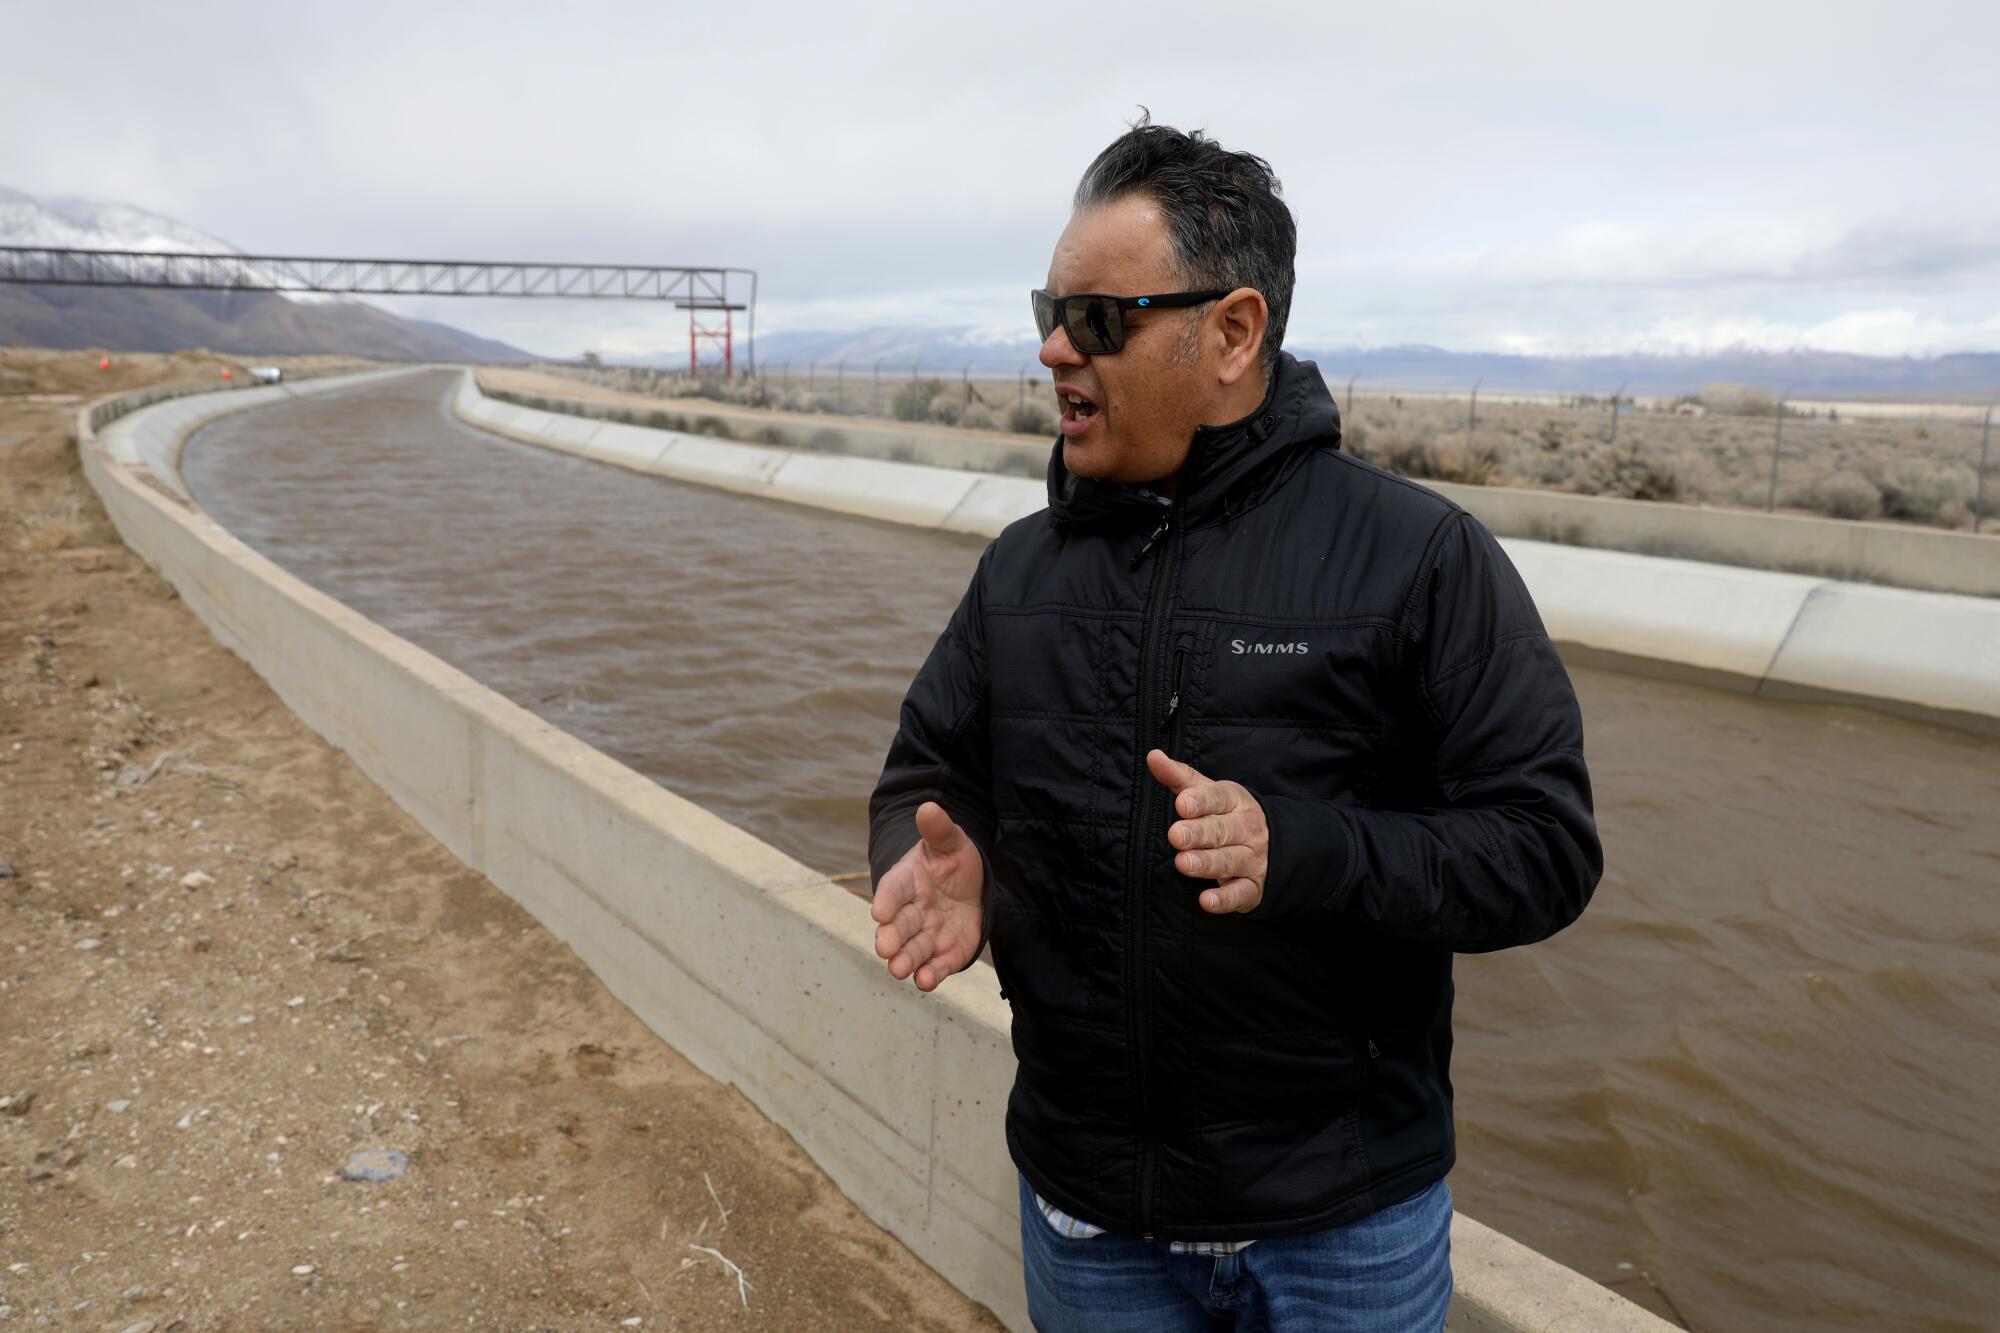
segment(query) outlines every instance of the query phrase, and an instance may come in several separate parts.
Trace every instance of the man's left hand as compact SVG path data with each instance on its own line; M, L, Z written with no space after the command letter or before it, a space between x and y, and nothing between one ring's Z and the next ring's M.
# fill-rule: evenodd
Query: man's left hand
M1178 849L1175 867L1189 877L1217 879L1217 887L1202 890L1199 903L1205 911L1216 914L1251 911L1261 900L1268 866L1269 832L1263 810L1248 789L1234 781L1212 779L1156 748L1148 752L1147 765L1153 777L1175 794L1174 806L1178 819L1168 830L1169 843Z

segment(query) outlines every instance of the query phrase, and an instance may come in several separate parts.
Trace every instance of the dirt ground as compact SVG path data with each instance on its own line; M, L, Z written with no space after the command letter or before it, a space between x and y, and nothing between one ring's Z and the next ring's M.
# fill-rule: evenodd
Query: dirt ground
M169 587L121 544L78 469L69 424L84 397L147 383L219 377L222 357L118 357L101 372L95 355L0 351L0 1325L97 1330L500 1328L514 1329L997 1328L999 1324L859 1213L783 1130L653 1036L571 953L500 892L452 858L210 636ZM369 1160L405 1172L382 1183L343 1176Z

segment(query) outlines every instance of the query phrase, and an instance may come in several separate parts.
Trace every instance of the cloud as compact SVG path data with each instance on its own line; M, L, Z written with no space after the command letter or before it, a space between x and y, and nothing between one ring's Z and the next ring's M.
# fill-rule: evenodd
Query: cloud
M98 5L88 61L18 61L0 85L0 181L34 192L132 202L261 252L746 265L762 272L760 328L1026 324L1019 294L1042 276L1076 175L1139 106L1270 159L1301 222L1297 330L1468 347L1626 340L1731 327L1876 339L1981 336L2000 299L2000 177L1982 170L2000 114L2000 85L1979 62L1941 58L2000 42L2000 6L1829 0L1811 12L1693 0L1638 36L1617 6L1428 4L1360 10L1277 2L1241 40L1216 35L1211 8L1179 0L1120 7L767 4L712 25L655 4L510 8L502 21L454 5L107 4ZM607 306L514 307L465 302L424 306L422 314L535 347L672 345L671 317ZM22 51L73 47L75 18L61 6L17 6L6 27ZM1859 333L1855 311L1909 314Z

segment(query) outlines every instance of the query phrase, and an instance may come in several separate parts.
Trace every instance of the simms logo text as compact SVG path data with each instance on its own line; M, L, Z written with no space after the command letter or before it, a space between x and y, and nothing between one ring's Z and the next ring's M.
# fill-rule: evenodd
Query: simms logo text
M1250 644L1240 639L1232 639L1230 643L1232 653L1240 655L1245 654L1305 654L1309 652L1309 645L1303 641L1272 643L1259 642Z

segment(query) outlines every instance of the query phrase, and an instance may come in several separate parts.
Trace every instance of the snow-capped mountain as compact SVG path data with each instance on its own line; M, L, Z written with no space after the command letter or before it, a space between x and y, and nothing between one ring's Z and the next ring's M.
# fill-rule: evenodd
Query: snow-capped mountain
M327 293L203 292L167 289L0 285L0 341L42 346L164 351L196 346L250 354L333 352L383 359L524 361L532 358L515 348L440 324L404 319L362 300ZM0 185L0 245L150 252L243 253L240 248L185 223L123 203L66 198L40 198Z
M237 248L214 236L168 218L130 205L64 198L40 199L0 184L0 245L143 251L185 251L211 253L239 253Z

